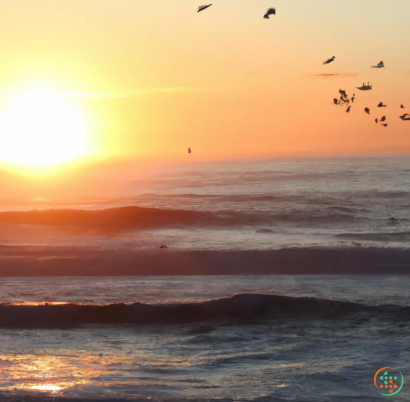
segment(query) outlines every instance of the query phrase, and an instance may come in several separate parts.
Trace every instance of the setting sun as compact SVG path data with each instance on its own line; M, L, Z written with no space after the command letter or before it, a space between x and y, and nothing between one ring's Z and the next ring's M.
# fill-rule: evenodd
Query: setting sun
M63 97L48 89L36 89L23 92L8 106L0 111L0 160L23 165L34 166L44 166L66 161L84 155L86 148L85 122L81 115Z

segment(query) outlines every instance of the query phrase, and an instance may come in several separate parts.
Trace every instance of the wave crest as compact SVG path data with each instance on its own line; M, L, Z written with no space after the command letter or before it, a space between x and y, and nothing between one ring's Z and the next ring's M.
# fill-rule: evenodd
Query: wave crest
M35 306L19 305L0 305L0 327L25 328L45 328L76 327L86 324L102 324L106 325L131 324L180 324L198 322L253 320L261 319L312 318L316 317L335 318L354 312L370 308L356 303L325 300L310 298L298 298L283 296L246 293L202 302L192 303L164 304L150 304L136 303L132 304L88 305L69 304L63 305L39 305Z

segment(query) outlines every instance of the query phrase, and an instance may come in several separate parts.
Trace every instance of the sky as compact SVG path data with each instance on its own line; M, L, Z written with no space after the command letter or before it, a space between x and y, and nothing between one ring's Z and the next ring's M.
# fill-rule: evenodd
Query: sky
M48 88L63 93L66 99L86 120L86 158L125 158L138 160L187 161L187 147L192 149L191 157L201 161L264 157L271 155L352 155L369 150L410 148L410 122L403 122L397 117L404 112L398 107L402 102L410 113L410 2L405 0L257 0L216 0L210 8L198 14L196 9L203 2L152 0L144 2L132 0L2 0L0 7L1 31L0 110L8 106L10 93L34 87ZM332 104L332 100L340 88L357 95L350 114ZM385 128L375 124L376 106L381 100L385 103L389 126ZM373 91L361 92L354 88L369 80L373 86ZM268 20L263 19L266 8L274 6L278 12ZM381 60L385 61L386 69L370 69ZM321 62L334 55L336 61L324 67ZM364 107L371 108L371 117L364 114ZM8 135L4 129L0 136Z

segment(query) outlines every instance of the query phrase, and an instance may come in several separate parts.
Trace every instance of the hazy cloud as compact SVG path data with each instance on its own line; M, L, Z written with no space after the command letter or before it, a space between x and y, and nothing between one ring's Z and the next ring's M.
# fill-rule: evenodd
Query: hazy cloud
M313 76L318 77L326 78L343 77L353 77L358 75L358 73L354 72L350 73L327 73L313 74Z
M64 95L69 96L91 98L120 98L127 97L127 95L125 94L114 94L94 93L89 93L72 91L68 91L64 93Z
M204 90L204 88L196 87L162 87L158 88L146 88L133 90L129 91L125 91L120 93L91 93L85 92L69 91L65 92L65 96L83 97L88 98L127 98L134 97L147 94L164 93L185 92L192 92Z

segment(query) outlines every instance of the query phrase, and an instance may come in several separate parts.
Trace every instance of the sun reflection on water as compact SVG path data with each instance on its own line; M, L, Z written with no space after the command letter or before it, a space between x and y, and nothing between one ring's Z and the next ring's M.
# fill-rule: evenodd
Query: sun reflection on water
M64 388L56 385L44 384L43 385L31 386L30 389L45 391L51 391L55 392L59 391L63 389Z

